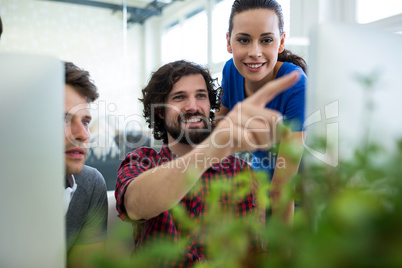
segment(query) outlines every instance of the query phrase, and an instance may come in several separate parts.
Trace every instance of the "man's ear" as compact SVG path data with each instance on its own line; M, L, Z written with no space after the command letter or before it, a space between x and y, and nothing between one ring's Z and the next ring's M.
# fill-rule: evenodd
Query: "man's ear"
M163 115L162 111L158 111L157 114L160 119L164 119L164 115Z
M229 32L226 33L227 47L227 51L232 54L232 49L230 41Z

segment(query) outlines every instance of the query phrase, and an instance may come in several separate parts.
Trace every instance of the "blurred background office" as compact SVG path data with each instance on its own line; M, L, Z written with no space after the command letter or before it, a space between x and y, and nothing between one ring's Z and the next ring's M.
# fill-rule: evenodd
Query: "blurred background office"
M223 65L231 56L226 50L226 34L230 9L233 0L99 0L0 0L0 13L3 23L3 33L0 43L0 52L9 52L52 55L62 60L68 60L89 71L100 91L100 98L92 107L93 122L91 128L93 139L93 149L88 159L88 164L111 163L108 167L100 165L98 167L108 182L109 191L114 189L115 174L118 164L128 151L138 146L147 145L156 147L161 145L149 138L149 130L142 117L142 106L138 99L141 95L141 88L146 84L151 73L164 63L182 58L209 65L213 74L220 82ZM366 24L394 33L402 34L402 0L278 0L282 5L285 17L286 47L308 60L309 34L312 26L327 22L340 22Z

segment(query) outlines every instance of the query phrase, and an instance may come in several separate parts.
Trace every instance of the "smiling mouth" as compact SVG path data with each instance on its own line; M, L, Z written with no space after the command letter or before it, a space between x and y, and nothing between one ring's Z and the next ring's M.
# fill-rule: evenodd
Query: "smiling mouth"
M259 68L265 64L266 63L254 64L249 64L245 63L245 65L251 68L256 68L254 69Z
M181 122L188 123L197 123L202 121L202 119L200 118L188 118L190 119L185 119Z

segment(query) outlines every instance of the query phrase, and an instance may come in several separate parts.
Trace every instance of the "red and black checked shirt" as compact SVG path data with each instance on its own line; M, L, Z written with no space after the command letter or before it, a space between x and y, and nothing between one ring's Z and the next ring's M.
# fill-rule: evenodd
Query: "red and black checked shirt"
M124 206L124 195L128 184L143 172L175 158L175 157L164 143L159 153L153 149L146 147L140 148L127 155L125 159L119 167L115 193L117 202L116 206L121 219L133 223L135 248L133 258L145 246L160 239L175 242L181 241L185 238L186 243L179 258L169 262L161 261L162 266L183 267L208 260L208 253L205 248L207 233L206 227L207 223L208 206L205 201L206 197L210 192L212 183L218 181L231 185L230 191L221 192L218 203L223 212L231 211L235 218L244 218L251 216L253 221L261 225L260 230L250 235L250 251L257 253L263 251L263 245L262 230L265 225L265 209L257 205L255 193L258 183L254 173L247 163L238 158L231 156L221 163L213 165L207 170L189 193L180 201L190 219L199 226L198 231L189 230L183 226L171 211L166 211L155 217L145 221L133 221L129 219ZM249 184L249 190L241 200L233 198L234 193L244 183ZM236 176L241 172L252 179L247 182L236 182ZM214 219L214 225L226 223L224 219Z

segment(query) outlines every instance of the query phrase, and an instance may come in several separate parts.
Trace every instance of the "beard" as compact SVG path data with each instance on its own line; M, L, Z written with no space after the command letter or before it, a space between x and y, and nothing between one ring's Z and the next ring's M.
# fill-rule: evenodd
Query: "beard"
M174 121L170 124L166 122L167 120L164 121L164 125L167 132L171 137L175 139L175 141L180 143L193 146L199 144L207 138L211 134L212 130L212 125L209 120L201 113L197 112L192 114L188 113L178 117L176 121ZM185 129L181 127L181 118L185 119L192 116L201 116L204 123L204 127L189 128Z

